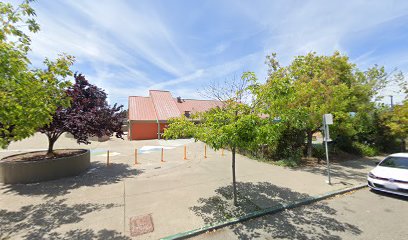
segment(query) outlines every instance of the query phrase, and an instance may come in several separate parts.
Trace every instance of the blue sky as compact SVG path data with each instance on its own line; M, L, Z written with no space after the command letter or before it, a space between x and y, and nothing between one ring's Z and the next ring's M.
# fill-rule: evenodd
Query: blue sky
M93 83L105 89L111 103L118 102L126 106L128 95L147 95L149 89L171 90L174 96L185 98L203 98L197 91L211 82L239 76L243 71L254 71L261 81L265 81L266 69L264 62L266 55L275 51L283 64L288 64L294 56L314 51L320 54L330 54L337 50L348 55L362 70L374 64L384 65L389 71L396 67L408 74L408 1L253 1L189 1L164 1L152 0L148 1L92 0L44 0L33 3L42 30L32 37L32 57L34 65L40 63L44 57L54 58L63 51L76 57L76 62L72 70L83 73ZM397 88L390 86L382 93L387 96L393 94L397 103L402 100L403 95L396 93Z

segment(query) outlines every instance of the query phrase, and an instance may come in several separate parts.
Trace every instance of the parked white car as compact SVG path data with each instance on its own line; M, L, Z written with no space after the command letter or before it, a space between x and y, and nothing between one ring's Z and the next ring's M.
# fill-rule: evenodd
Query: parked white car
M375 190L396 194L408 197L408 153L397 153L388 156L383 160L369 173L367 178L369 187Z

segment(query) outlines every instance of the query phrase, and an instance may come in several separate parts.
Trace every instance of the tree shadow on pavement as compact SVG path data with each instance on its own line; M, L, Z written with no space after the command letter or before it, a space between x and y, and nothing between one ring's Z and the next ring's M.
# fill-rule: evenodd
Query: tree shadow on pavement
M0 190L3 194L12 193L16 193L20 195L45 195L46 198L64 195L75 189L85 186L89 187L107 185L120 182L122 179L131 177L142 173L142 170L132 168L127 164L117 163L113 163L108 166L105 164L98 162L92 162L89 170L88 171L77 176L64 178L56 180L29 184L23 184L3 185Z
M75 230L69 231L64 234L52 233L49 238L51 240L69 240L73 239L84 240L107 240L105 239L114 240L131 240L131 238L123 235L117 232L118 231L104 229L97 232L94 231L90 229L85 229L87 230Z
M347 180L348 179L360 181L361 180L365 181L368 173L370 169L375 168L376 164L374 160L364 158L359 160L353 160L347 161L340 163L331 164L330 168L330 172L333 177L339 178ZM316 174L323 175L327 175L327 170L325 166L317 166L313 167L309 166L302 167L300 170Z
M121 205L109 204L103 204L85 203L68 205L65 199L50 199L40 204L23 206L18 211L11 211L0 209L0 239L14 239L18 234L18 238L30 239L128 239L116 231L102 230L96 233L92 229L81 230L77 229L72 231L69 231L64 234L53 232L58 228L64 225L77 223L83 220L83 216L89 213L122 206Z
M229 227L237 239L271 238L300 239L341 239L335 234L339 232L346 232L354 235L358 235L362 232L359 228L350 224L341 222L336 219L337 211L328 206L323 201L310 205L262 217ZM197 205L190 208L195 214L203 219L206 224L210 224L228 220L233 217L238 217L251 212L295 200L297 200L307 197L308 195L296 192L289 189L276 186L267 182L253 183L245 182L247 183L238 183L238 194L239 204L236 208L232 202L232 186L226 186L215 189L216 195L208 198L200 198Z

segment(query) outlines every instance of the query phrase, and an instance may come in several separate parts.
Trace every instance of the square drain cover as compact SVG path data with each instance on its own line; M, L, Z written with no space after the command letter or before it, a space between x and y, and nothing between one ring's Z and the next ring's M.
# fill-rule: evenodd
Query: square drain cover
M154 227L152 219L151 214L146 215L140 216L130 218L130 234L132 237L137 236L151 232L155 231L154 230Z

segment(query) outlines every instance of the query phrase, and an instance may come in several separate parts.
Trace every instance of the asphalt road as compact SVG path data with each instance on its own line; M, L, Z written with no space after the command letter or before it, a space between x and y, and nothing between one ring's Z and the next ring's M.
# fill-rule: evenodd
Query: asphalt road
M202 239L221 239L225 240L230 239L366 239L397 240L408 239L408 198L401 197L373 192L368 189L363 189L348 194L339 196L316 203L276 214L259 218L240 224L218 230L214 232L201 235L194 238L195 240Z

